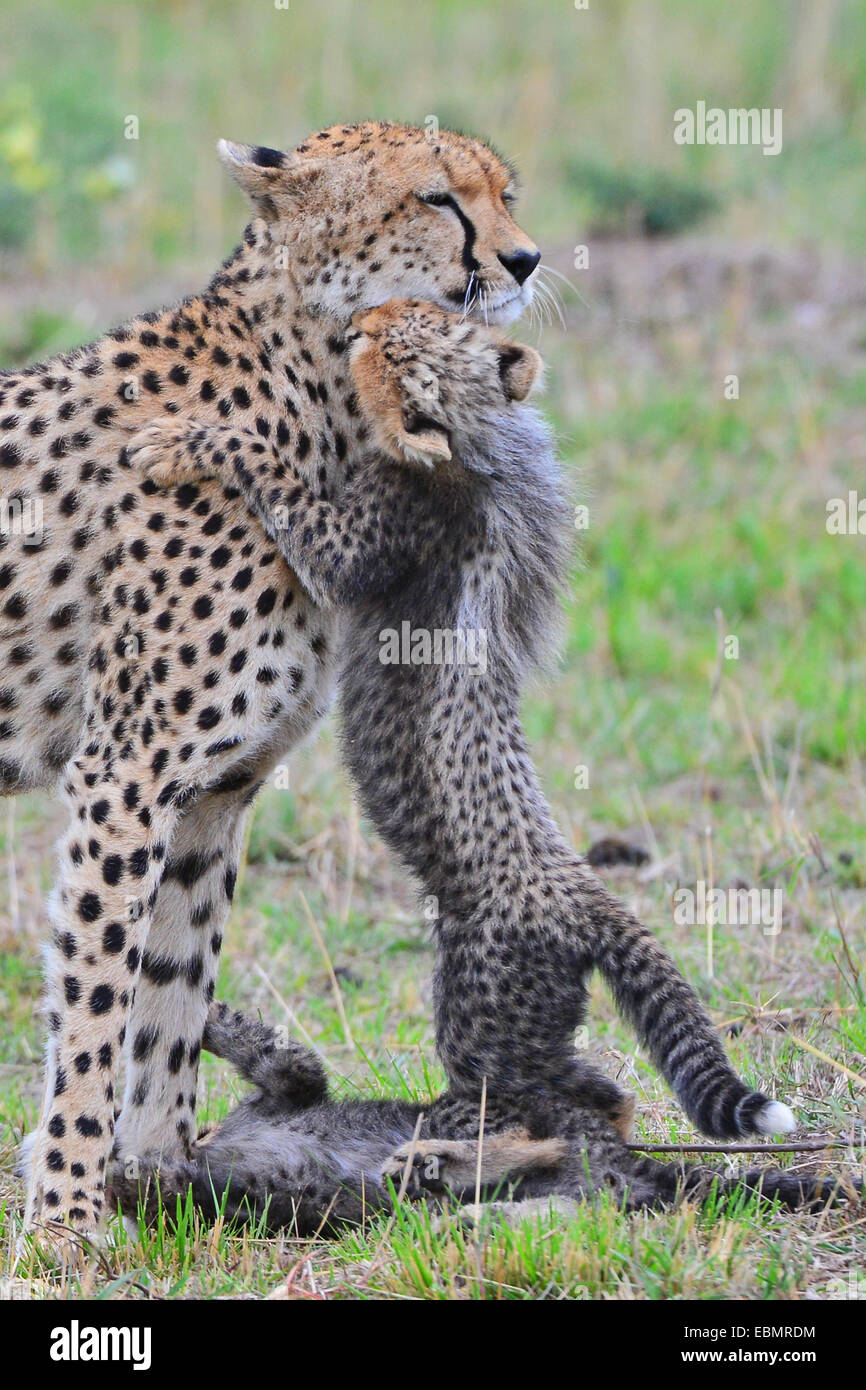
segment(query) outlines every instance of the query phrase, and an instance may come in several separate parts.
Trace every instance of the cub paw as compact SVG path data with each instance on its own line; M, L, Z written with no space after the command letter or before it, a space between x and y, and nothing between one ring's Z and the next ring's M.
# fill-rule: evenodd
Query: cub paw
M196 423L188 420L179 422L168 420L150 424L133 434L126 448L129 463L162 489L207 476L196 461L193 451L196 432Z
M407 1191L442 1192L461 1189L475 1181L478 1147L475 1141L421 1140L401 1145L383 1165L382 1177L391 1179L397 1188L405 1185Z
M483 1188L526 1173L559 1168L568 1156L568 1144L560 1138L535 1140L517 1131L484 1137L483 1141L434 1139L403 1145L392 1155L383 1168L383 1177L389 1177L399 1186L405 1182L406 1190L434 1192L473 1191L479 1183Z
M556 1194L550 1196L517 1200L496 1201L477 1204L473 1202L459 1208L454 1214L453 1219L461 1224L469 1232L474 1231L487 1222L500 1222L515 1229L528 1220L538 1224L550 1224L559 1227L563 1221L574 1219L581 1211L581 1203L577 1200Z

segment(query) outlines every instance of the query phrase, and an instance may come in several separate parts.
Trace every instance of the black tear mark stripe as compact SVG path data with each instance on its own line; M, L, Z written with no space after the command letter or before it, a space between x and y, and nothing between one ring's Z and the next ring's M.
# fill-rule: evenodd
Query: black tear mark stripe
M455 200L448 204L455 212L460 222L464 232L464 243L462 251L462 262L466 270L471 274L480 270L480 265L474 255L474 249L477 233L473 223Z
M464 244L462 254L462 262L466 270L471 274L480 271L480 265L474 255L474 249L477 233L474 225L453 196L449 195L449 203L458 217L464 232ZM440 160L451 185L455 186L455 171L450 160L444 157ZM476 157L476 162L481 170L484 178L489 188L489 180L483 164Z

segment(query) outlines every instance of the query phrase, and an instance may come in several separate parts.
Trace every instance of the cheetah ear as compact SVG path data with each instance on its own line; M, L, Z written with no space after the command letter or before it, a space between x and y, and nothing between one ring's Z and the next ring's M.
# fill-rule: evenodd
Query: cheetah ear
M535 385L543 369L543 363L540 355L533 349L517 343L508 345L499 355L499 369L503 390L508 401L524 401Z
M300 158L296 155L267 147L239 144L222 139L218 143L218 152L220 160L241 188L256 214L269 222L276 221L303 201L310 190L322 177L326 161Z

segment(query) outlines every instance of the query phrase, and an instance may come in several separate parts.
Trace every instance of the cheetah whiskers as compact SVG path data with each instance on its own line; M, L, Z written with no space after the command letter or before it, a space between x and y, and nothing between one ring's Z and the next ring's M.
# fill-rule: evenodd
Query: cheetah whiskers
M481 284L479 288L478 303L485 326L489 326L489 318L488 314L489 298L487 289L485 285Z
M477 273L473 270L470 274L464 297L463 307L461 315L461 321L465 321L478 299L478 280Z
M550 265L543 264L539 267L538 274L539 278L543 274L548 274L555 277L566 285L585 308L591 311L592 307L591 303L582 293L572 279ZM558 300L562 302L561 292L557 286L547 284L549 291L555 295Z
M537 306L537 316L540 328L542 328L552 321L552 313L550 303L547 297L545 288L541 285L537 285L533 303Z
M547 313L549 323L553 322L554 314L557 318L563 330L567 329L567 324L561 297L557 287L548 283L542 279L539 271L539 276L536 282L536 296L542 305L542 311Z

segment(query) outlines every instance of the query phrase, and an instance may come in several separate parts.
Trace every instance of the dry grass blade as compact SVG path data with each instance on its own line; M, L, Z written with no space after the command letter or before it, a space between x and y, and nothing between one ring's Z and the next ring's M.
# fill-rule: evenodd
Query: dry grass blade
M334 997L335 1005L340 1021L345 1041L348 1046L355 1050L355 1045L345 1008L341 989L323 936L304 894L300 893L300 898L312 932L323 957L329 977Z
M866 1080L842 1063L837 1061L796 1034L790 1033L790 1038L798 1046L809 1052L845 1076L855 1085L866 1090Z

